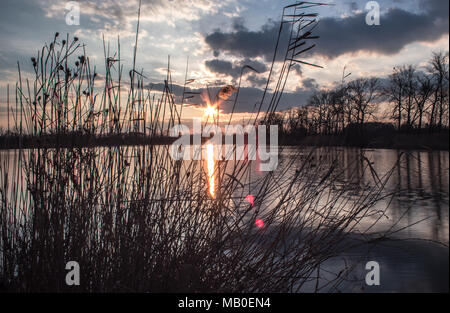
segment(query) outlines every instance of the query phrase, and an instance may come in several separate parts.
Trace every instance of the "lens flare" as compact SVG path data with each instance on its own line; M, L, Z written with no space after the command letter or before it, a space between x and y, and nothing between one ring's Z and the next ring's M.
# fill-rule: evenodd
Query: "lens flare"
M264 222L260 219L256 219L255 224L258 228L263 228L264 226Z
M254 196L250 194L246 196L245 199L246 201L250 203L253 208L254 204Z

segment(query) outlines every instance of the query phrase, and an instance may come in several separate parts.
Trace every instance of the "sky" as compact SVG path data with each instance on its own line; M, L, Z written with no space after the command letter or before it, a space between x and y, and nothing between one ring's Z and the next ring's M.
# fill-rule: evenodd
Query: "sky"
M261 97L269 72L283 7L292 4L294 0L142 0L139 38L136 67L144 70L145 82L155 90L163 86L169 56L175 93L181 92L187 64L188 78L195 80L191 88L201 91L208 87L220 87L229 84L236 85L242 66L249 65L259 72L248 71L243 78L239 101L236 110L243 115L250 114ZM412 64L424 69L433 51L448 51L449 39L448 0L379 0L380 16L380 25L366 25L365 18L368 11L365 7L368 1L323 1L329 5L308 9L319 14L319 22L313 33L321 37L315 41L316 47L305 54L301 59L324 67L297 66L291 71L279 109L285 109L306 104L312 93L321 88L331 88L340 82L344 66L351 79L370 76L385 77L391 73L394 66ZM54 0L2 0L0 6L0 126L4 126L6 84L14 85L17 79L17 61L25 75L32 70L31 59L44 44L53 41L55 32L77 36L86 46L86 52L101 75L104 65L103 38L109 43L111 52L117 49L117 41L119 36L123 63L129 68L132 63L139 0L79 0L80 16L79 25L68 25L66 21L68 1ZM194 105L184 111L189 117L201 114L199 109ZM221 109L225 114L231 110L230 106L224 105ZM279 70L280 61L276 61L275 71Z

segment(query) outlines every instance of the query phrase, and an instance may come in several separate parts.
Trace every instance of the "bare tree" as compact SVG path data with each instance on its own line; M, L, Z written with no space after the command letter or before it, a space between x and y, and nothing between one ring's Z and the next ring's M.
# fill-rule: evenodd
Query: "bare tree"
M359 125L361 130L362 130L364 124L367 120L369 116L373 116L373 114L376 110L376 104L375 100L380 96L379 89L379 82L378 78L372 78L360 78L353 81L349 83L348 90L348 96L352 103L354 107L356 116L356 121Z
M335 133L336 134L344 130L346 126L346 113L348 109L349 105L348 106L347 87L345 86L336 88L332 93L331 98L331 103L334 117Z
M309 106L313 107L313 115L315 127L314 127L318 133L327 133L329 130L329 120L330 116L328 103L329 105L330 93L327 91L321 91L316 93L309 99L308 104Z
M395 105L392 108L392 118L396 120L398 129L400 130L402 121L402 112L403 108L402 106L403 100L405 96L405 90L406 88L404 84L404 80L402 78L402 69L394 67L393 72L389 77L389 83L384 89L384 93L387 97L390 102Z
M285 123L289 133L292 135L306 135L308 132L308 107L298 107L296 108L291 108L287 113L285 117L286 120Z
M415 67L412 65L404 66L401 72L401 79L403 79L405 87L405 99L404 106L406 113L406 125L408 130L413 128L414 110L414 102L416 90L417 90L416 71Z
M442 129L444 114L447 106L448 110L448 97L449 75L448 53L434 52L429 67L429 72L433 75L435 86L433 103L431 107L430 128L431 130L432 125L437 125L438 129ZM435 121L437 118L437 123Z
M414 94L414 98L416 107L416 111L415 116L417 116L418 122L418 126L419 132L422 128L422 125L425 106L428 101L432 95L434 88L432 81L430 77L425 75L417 76L417 90Z

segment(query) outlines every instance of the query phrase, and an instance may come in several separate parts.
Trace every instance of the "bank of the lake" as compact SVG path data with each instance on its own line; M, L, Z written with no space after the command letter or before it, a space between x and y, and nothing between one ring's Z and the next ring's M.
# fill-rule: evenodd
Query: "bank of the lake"
M417 150L449 150L449 131L434 132L410 133L400 132L368 136L362 139L347 134L339 135L316 135L298 136L284 135L280 136L280 144L287 146L315 146L319 147L330 146L357 147L371 148L388 149Z

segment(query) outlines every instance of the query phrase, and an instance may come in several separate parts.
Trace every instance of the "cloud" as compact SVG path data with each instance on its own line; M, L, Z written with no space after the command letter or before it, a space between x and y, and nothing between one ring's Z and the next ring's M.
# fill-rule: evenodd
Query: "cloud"
M207 60L205 61L205 65L207 69L214 73L227 75L230 76L234 77L239 74L238 73L238 69L234 67L233 63L228 61L217 59L213 59L215 60Z
M346 3L349 7L351 11L356 11L358 10L358 6L356 2L354 1L350 1L352 2L346 2Z
M380 16L380 26L369 26L365 24L365 13L356 14L350 17L341 19L327 18L320 20L316 33L320 36L317 46L314 53L322 55L330 58L334 58L345 53L360 51L374 52L388 55L397 53L406 45L417 41L431 42L437 40L443 35L448 32L448 14L446 20L439 11L445 9L448 13L448 1L437 1L426 1L426 12L421 14L416 14L397 8L393 8ZM438 8L445 6L446 3L446 8Z
M414 13L398 8L392 8L381 14L380 21L381 25L373 26L366 25L365 20L366 12L361 12L342 18L328 17L321 19L315 30L315 34L320 36L316 47L310 52L332 59L346 53L361 51L372 52L389 55L397 53L406 45L415 42L432 42L437 40L448 33L449 26L448 17L449 2L438 0L422 0L420 3L421 13ZM247 30L241 23L239 27L228 33L217 30L205 37L205 42L212 50L238 56L253 58L259 56L268 61L272 59L275 42L278 35L279 23L270 20L257 31ZM283 27L282 34L283 38L281 42L287 41L288 27Z
M120 32L123 38L124 36L133 37L135 29L135 24L138 14L139 0L117 0L113 1L93 0L78 0L80 7L80 24L83 25L84 30L91 29L101 32L114 34L116 36ZM204 15L217 14L221 8L228 4L230 0L226 0L219 2L212 0L142 0L140 19L143 22L157 23L161 22L167 25L175 26L175 21L196 21L201 19ZM48 18L57 18L64 19L67 12L65 7L67 2L58 0L38 0L45 11Z
M205 65L208 70L214 73L223 75L230 76L234 79L239 77L244 66L249 66L256 70L257 72L262 73L266 72L268 70L267 65L257 60L253 60L247 58L242 60L233 62L218 59L208 60L205 61Z
M302 86L308 89L318 89L319 87L319 86L315 79L311 78L307 78L302 80Z
M234 112L237 113L256 113L263 95L263 89L256 87L241 87L238 100ZM278 105L277 110L284 110L293 107L305 105L309 97L316 91L315 86L311 89L304 85L293 92L284 92ZM236 94L234 94L229 100L225 101L220 104L220 110L224 113L230 113L232 110L234 101ZM199 94L186 101L185 106L202 107L205 105ZM176 103L180 103L182 98L183 88L184 87L173 83L172 90L175 96ZM164 91L164 84L160 83L148 85L152 91ZM269 90L266 95L262 108L263 111L267 109L269 102L273 95ZM208 89L211 97L215 96L221 87L212 87ZM186 91L189 92L202 93L205 89L187 88Z
M217 30L205 37L205 42L213 51L220 52L224 52L241 57L252 58L259 56L263 57L268 62L273 56L275 43L278 35L279 24L270 20L258 31L250 31L241 24L234 24L233 31L234 32L226 33Z
M252 87L265 87L267 83L267 78L259 75L253 74L247 76L247 81L251 83Z
M291 65L291 71L294 71L298 76L302 76L303 72L301 67L300 64L296 63Z

